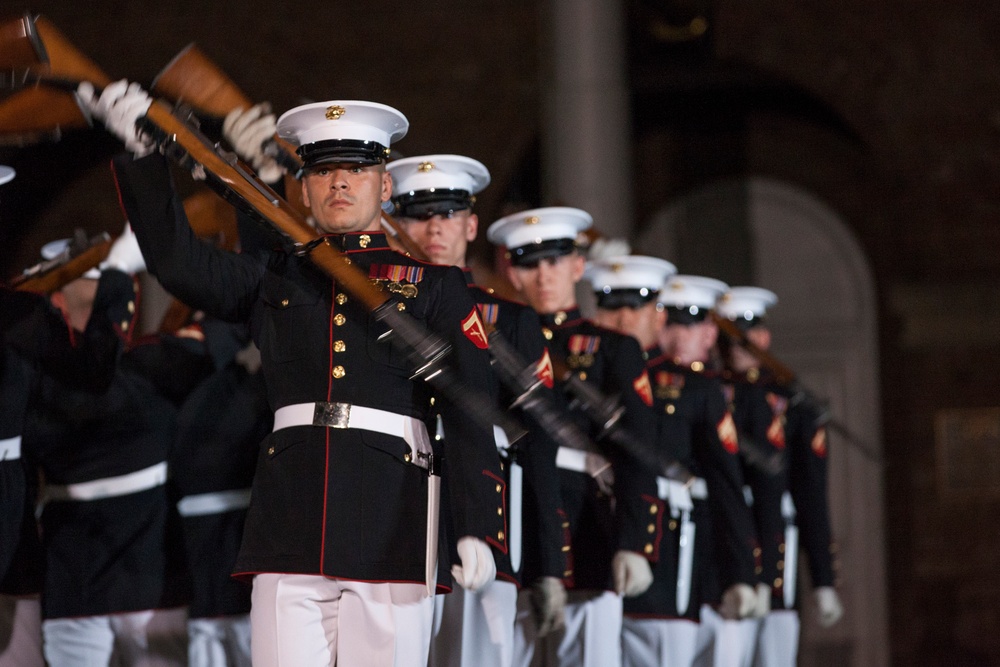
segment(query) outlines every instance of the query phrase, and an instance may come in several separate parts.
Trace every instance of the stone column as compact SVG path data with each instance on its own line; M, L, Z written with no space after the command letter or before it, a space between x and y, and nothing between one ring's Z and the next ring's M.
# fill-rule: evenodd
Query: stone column
M541 42L543 58L542 99L542 174L545 203L573 206L587 210L594 217L596 229L607 236L628 237L633 226L632 163L632 143L626 55L625 13L621 0L549 0L543 13Z

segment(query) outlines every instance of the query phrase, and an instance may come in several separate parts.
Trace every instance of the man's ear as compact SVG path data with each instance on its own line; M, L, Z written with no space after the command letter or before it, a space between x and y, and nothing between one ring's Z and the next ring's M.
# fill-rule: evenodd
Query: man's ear
M308 175L303 175L300 182L301 184L301 188L303 205L308 209L311 208L310 200L306 183Z
M508 280L518 292L522 291L523 284L520 279L519 271L514 266L507 266L506 271Z
M579 282L582 278L585 269L586 261L583 256L578 253L575 253L570 256L570 260L572 264L572 279L574 283Z
M387 171L383 171L382 176L382 186L381 201L384 202L388 201L391 197L393 184L391 174Z
M478 232L478 216L475 214L470 214L467 218L467 222L465 238L467 242L471 242L475 240Z

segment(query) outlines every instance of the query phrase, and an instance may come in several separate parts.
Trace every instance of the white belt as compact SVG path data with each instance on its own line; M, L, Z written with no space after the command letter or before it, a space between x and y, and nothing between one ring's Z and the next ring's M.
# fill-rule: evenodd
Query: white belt
M0 440L0 461L10 461L19 459L21 456L21 436L16 436L14 437Z
M690 510L694 508L691 503L692 499L704 500L708 498L707 485L704 479L696 477L688 484L658 476L657 479L658 495L660 499L668 501L673 510Z
M218 514L230 511L248 508L250 501L250 488L240 489L191 495L181 498L177 503L177 508L180 515L184 517L191 517Z
M425 424L419 419L382 410L343 403L316 402L295 404L282 407L275 412L273 431L294 426L306 425L345 429L349 428L368 430L402 438L409 445L411 452L410 462L424 469L433 470L433 451Z
M45 495L47 500L52 501L68 500L83 501L89 501L125 495L154 488L164 484L167 479L167 463L164 461L144 469L122 475L84 482L65 485L51 485L46 487Z
M557 467L567 470L588 474L594 476L611 466L610 462L602 456L598 454L581 450L560 446L557 452L556 463Z

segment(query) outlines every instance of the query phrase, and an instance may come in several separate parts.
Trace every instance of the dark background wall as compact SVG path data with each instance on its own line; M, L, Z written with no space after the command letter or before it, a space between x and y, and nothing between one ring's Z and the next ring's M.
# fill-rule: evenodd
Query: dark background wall
M1000 664L1000 578L996 516L1000 501L996 414L981 410L1000 406L997 378L1000 269L1000 188L997 177L1000 160L1000 7L967 1L798 3L785 0L691 2L624 2L630 21L630 78L633 88L637 222L684 192L715 179L735 175L778 177L812 191L848 221L874 268L879 306L892 657L896 665ZM543 16L536 3L467 1L334 3L304 0L285 10L270 2L145 2L42 0L22 9L43 13L113 78L126 77L146 83L187 43L194 41L255 100L269 100L279 112L306 100L371 99L398 107L411 119L411 133L396 146L404 153L459 152L483 160L493 172L493 184L480 199L479 212L485 224L502 214L505 200L538 204L536 169ZM35 261L41 244L76 227L117 232L122 226L106 164L116 143L97 131L68 132L58 143L27 147L0 147L0 162L16 166L20 177L0 191L0 265L6 276ZM975 409L981 432L950 440L935 430L952 408ZM972 476L962 484L949 477L958 457ZM704 16L707 29L692 36L689 20Z

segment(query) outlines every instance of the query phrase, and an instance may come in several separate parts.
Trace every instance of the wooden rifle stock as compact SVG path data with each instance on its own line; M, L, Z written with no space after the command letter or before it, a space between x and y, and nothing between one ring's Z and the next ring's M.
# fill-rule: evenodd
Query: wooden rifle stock
M25 273L10 280L9 286L19 291L28 291L43 294L49 294L60 289L65 285L81 277L89 270L98 266L107 256L113 241L106 232L91 240L89 246L79 253L43 262L28 269Z
M757 359L765 369L771 373L778 384L789 387L795 384L797 378L794 372L770 354L753 344L736 324L727 318L721 316L714 311L710 311L713 320L721 332L727 336L732 342L742 347Z
M96 64L77 50L55 26L43 16L33 18L27 14L0 27L0 66L7 70L0 78L5 87L13 91L0 102L0 143L24 144L48 137L58 137L63 129L88 126L88 122L71 95L66 95L67 91L52 87L34 85L37 78L59 79L68 82L90 81L99 87L107 85L111 81Z

